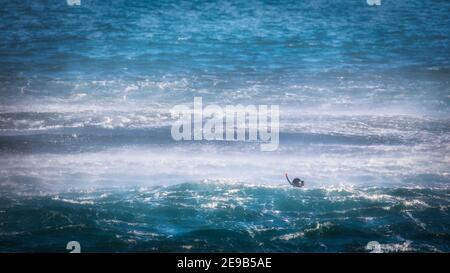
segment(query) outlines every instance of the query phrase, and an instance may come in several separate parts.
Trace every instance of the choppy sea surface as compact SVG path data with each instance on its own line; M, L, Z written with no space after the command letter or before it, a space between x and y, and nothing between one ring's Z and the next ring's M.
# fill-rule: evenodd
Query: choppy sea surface
M200 183L185 183L172 186L126 189L112 189L73 191L40 196L4 197L0 199L2 251L37 251L64 252L68 241L74 240L80 242L82 252L109 252L113 251L128 252L368 252L374 250L366 245L372 241L378 241L380 252L449 252L448 213L450 189L419 188L333 187L310 189L294 189L277 186L261 186L224 183L204 182Z
M369 241L378 241L382 252L450 252L450 238L450 107L450 2L442 0L382 1L381 6L369 6L365 0L265 1L165 1L122 0L108 1L81 0L81 6L70 6L63 0L39 1L24 0L1 3L0 16L0 252L66 252L67 241L79 241L83 252L366 252ZM169 109L178 104L192 105L194 97L202 97L204 105L267 104L280 106L280 141L278 151L260 152L260 143L245 141L173 141L170 132L173 121ZM282 176L286 172L307 182L303 189L291 188Z

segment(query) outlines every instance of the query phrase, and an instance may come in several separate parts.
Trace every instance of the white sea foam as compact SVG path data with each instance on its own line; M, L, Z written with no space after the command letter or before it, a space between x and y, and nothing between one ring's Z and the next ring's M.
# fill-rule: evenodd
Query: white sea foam
M76 200L72 199L60 198L59 196L55 196L57 197L51 198L56 201L60 201L72 204L89 205L93 205L96 203L92 200Z
M283 240L287 241L299 238L304 237L305 233L303 232L296 232L292 233L286 234L273 238L272 240L279 239L279 240Z
M382 252L386 253L395 252L409 252L414 251L414 248L411 246L413 242L408 240L402 243L396 243L384 244L380 244L381 253Z
M7 153L0 156L0 172L4 179L3 184L19 176L27 176L38 181L46 180L46 185L58 185L75 186L83 181L84 186L107 186L120 186L176 183L190 181L212 181L224 183L239 183L275 185L286 186L283 175L287 171L293 176L299 176L307 182L307 188L323 187L330 191L354 191L351 185L368 184L389 185L393 183L402 183L402 177L433 173L438 174L444 172L448 166L448 162L435 153L416 151L402 155L396 151L388 152L374 159L367 151L356 152L342 148L338 153L324 150L317 155L307 147L304 151L299 145L297 152L267 154L253 151L244 145L231 146L186 144L177 146L159 146L153 145L116 148L95 152L88 152L68 154L52 154L44 153L17 155ZM354 196L372 200L390 200L390 197L384 194L356 192ZM433 158L434 165L426 163ZM415 205L426 205L420 204L416 201Z

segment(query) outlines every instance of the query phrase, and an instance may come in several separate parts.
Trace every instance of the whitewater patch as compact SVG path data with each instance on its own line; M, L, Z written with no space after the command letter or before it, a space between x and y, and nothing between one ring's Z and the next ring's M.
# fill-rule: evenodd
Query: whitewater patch
M54 197L53 196L52 200L59 201L72 204L87 205L93 205L96 203L92 200L77 200L71 199L61 198L58 196Z

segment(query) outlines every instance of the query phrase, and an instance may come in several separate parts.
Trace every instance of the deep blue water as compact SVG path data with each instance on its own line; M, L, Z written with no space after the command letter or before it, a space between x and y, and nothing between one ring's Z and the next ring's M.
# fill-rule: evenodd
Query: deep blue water
M0 251L65 251L67 241L80 241L83 251L171 251L355 252L368 251L365 247L369 241L378 241L383 251L449 252L450 157L450 2L443 0L382 1L381 6L369 6L365 0L265 1L119 1L81 0L81 6L68 6L65 0L2 2L0 16ZM177 104L192 104L195 97L202 97L204 104L274 104L280 106L280 145L276 152L261 152L259 143L240 141L173 141L170 135L170 109ZM284 171L307 181L305 189L291 189L284 179Z
M16 197L1 197L0 202L2 225L2 251L40 251L63 252L68 241L75 240L80 243L83 252L102 252L106 251L135 252L288 252L368 252L367 245L369 241L379 241L382 252L422 252L449 251L448 215L450 189L420 188L386 188L330 187L323 189L293 189L285 187L260 186L220 183L185 183L167 187L153 187L130 189L112 189L77 191L40 196Z

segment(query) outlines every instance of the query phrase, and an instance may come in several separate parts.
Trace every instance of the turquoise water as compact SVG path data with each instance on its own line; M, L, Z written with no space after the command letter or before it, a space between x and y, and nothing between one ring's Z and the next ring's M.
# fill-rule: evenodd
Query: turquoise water
M67 241L74 240L80 242L83 252L248 252L369 252L366 246L369 241L379 241L382 252L424 252L449 251L448 227L450 223L448 212L450 189L412 188L383 188L329 187L325 189L293 189L285 187L214 183L185 183L174 186L115 190L109 189L68 192L42 196L6 198L0 200L2 227L2 251L39 251L64 252Z
M449 252L449 224L450 52L450 2L438 0L382 1L381 6L369 6L365 0L269 1L105 1L81 0L81 6L68 6L64 0L40 1L5 1L0 11L0 252L64 251L67 241L80 241L83 251L224 252L367 252L366 244L377 240L384 252ZM178 104L192 105L195 97L202 97L204 104L274 104L280 106L280 145L275 152L260 152L260 143L244 141L174 141L170 134L172 119L169 109ZM307 181L305 189L293 189L284 181L284 172Z

